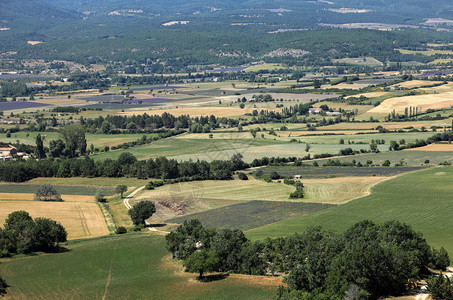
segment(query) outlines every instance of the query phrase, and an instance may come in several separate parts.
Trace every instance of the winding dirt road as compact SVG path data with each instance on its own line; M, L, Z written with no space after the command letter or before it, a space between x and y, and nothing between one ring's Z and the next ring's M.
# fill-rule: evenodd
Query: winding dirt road
M132 207L129 202L129 199L132 199L138 192L142 191L145 187L146 186L142 186L133 191L133 192L126 197L124 198L123 202L127 209L131 209ZM170 232L158 230L154 227L147 227L150 231L163 233L167 234ZM151 224L147 221L145 221L146 226Z

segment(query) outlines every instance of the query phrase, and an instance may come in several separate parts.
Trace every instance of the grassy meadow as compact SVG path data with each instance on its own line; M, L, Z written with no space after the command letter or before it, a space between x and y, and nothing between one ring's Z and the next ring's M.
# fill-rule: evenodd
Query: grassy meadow
M281 282L280 278L266 278L240 275L231 275L222 280L202 283L195 280L196 275L183 273L181 265L173 262L165 247L165 237L142 234L129 234L125 236L108 237L68 244L68 252L46 255L30 256L12 260L6 259L1 260L0 273L7 281L10 286L6 299L183 299L229 299L233 297L237 299L272 299L274 291Z

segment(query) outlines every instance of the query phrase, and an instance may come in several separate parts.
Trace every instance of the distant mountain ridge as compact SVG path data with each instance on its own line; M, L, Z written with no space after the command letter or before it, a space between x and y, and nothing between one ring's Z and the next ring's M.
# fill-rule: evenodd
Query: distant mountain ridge
M78 13L53 5L47 3L40 0L2 0L0 3L0 20L2 20L2 26L6 26L13 29L18 28L32 30L37 27L54 25L55 22L75 20L81 17Z

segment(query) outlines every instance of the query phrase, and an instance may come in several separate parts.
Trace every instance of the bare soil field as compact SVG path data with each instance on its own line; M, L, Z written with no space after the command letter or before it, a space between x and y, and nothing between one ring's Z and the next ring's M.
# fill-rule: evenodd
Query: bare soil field
M453 151L453 144L432 144L430 145L418 148L416 148L405 150L406 151L425 151L444 152L448 152Z
M43 42L41 41L27 41L27 44L31 45L35 45L40 44Z
M416 88L424 86L428 86L442 83L439 81L431 81L417 80L413 80L411 81L407 81L393 85L393 87L397 87L398 86L404 88Z
M68 239L91 238L110 234L109 233L103 214L96 203L80 202L49 202L27 201L0 201L0 224L3 224L9 213L20 210L26 210L33 218L40 217L44 217L53 219L59 222L64 226L68 233Z

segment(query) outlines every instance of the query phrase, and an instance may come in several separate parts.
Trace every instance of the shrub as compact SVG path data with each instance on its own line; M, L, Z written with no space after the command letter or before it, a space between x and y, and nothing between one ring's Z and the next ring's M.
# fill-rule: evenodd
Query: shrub
M436 277L431 277L431 278L427 280L427 284L426 288L427 290L430 294L432 298L433 299L452 300L453 298L453 284L448 277L443 275L442 272Z
M127 229L123 226L119 226L116 230L115 233L118 234L123 234L127 233Z
M106 196L105 195L103 191L101 190L97 190L94 197L95 197L95 201L103 203L107 202Z
M243 180L248 180L248 176L244 173L239 173L238 175L238 179Z

